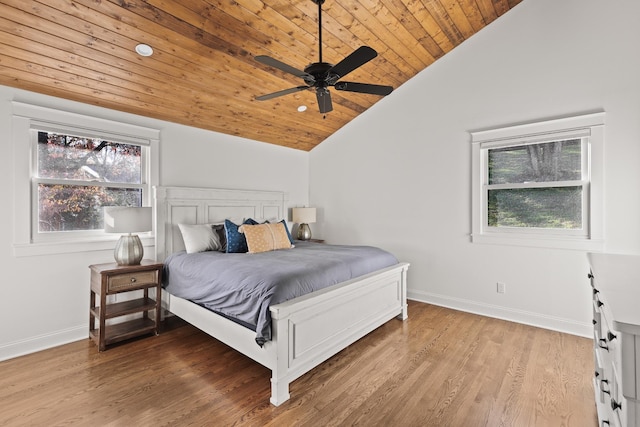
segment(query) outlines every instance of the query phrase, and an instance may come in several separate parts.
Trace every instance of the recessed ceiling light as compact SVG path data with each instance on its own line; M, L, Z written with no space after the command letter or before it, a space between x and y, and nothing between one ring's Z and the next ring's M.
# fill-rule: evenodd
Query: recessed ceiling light
M147 57L152 55L153 54L153 50L149 45L145 44L138 44L135 48L135 50L139 55Z
M297 109L298 112L303 112L307 110L307 106L305 105L300 105Z

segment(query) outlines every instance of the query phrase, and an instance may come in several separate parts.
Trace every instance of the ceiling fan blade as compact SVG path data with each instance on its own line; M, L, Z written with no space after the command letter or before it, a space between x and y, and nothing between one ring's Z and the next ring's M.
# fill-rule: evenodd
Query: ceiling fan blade
M299 86L292 88L283 90L269 94L264 95L255 97L256 100L261 101L272 99L281 96L293 93L304 90L309 88L309 86Z
M339 78L343 77L349 73L373 59L377 56L377 52L369 46L361 46L352 53L330 69L328 74L335 74L339 76Z
M254 57L255 60L264 64L280 70L298 77L302 78L306 80L310 78L313 79L311 75L303 71L299 70L280 61L271 57L264 55L259 55Z
M389 95L393 91L393 87L389 86L370 84L350 82L343 82L341 81L336 83L334 87L337 90L371 94L383 96Z
M331 98L329 90L326 88L320 88L316 90L316 95L318 103L320 113L327 113L333 110Z

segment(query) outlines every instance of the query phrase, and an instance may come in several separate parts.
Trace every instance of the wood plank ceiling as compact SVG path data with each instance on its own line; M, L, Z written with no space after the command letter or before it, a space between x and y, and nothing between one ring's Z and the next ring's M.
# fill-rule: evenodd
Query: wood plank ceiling
M310 150L382 98L378 96L331 90L334 110L324 116L319 113L314 92L307 90L266 101L255 101L255 96L303 85L302 79L258 63L253 56L268 55L299 69L318 61L318 6L309 0L0 0L0 84L122 111L302 150ZM521 0L327 0L322 6L322 60L335 64L362 45L373 47L379 56L350 74L348 80L398 87L478 31L518 4ZM141 57L133 50L138 43L146 43L155 50L151 57ZM307 104L308 110L300 114L296 108Z

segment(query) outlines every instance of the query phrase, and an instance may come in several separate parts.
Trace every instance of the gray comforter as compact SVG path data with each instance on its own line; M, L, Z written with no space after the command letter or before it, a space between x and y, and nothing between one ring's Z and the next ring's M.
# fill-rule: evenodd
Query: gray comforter
M397 259L389 253L378 248L366 246L342 246L303 242L296 242L296 248L253 254L222 253L213 251L191 254L180 252L172 254L165 262L163 283L166 290L173 295L192 301L238 322L256 331L256 342L261 346L271 338L271 319L268 307L294 298L398 263Z

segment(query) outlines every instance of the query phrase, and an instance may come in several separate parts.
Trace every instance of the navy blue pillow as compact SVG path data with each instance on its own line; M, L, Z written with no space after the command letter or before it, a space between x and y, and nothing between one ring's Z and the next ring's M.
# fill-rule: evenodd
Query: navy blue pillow
M225 221L225 229L227 244L227 253L244 253L248 252L248 248L245 236L241 233L238 230L241 225L238 225L227 219ZM246 219L243 224L255 225L258 223L251 219Z

